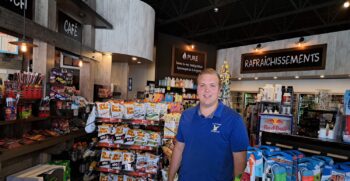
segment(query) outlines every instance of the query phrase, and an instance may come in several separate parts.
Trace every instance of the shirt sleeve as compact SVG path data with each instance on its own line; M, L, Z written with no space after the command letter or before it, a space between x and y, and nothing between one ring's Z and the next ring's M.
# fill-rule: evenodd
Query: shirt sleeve
M176 137L177 141L184 143L185 142L183 134L183 123L184 125L183 121L184 119L183 117L185 116L181 115L181 117L179 123L178 129Z
M234 120L233 127L230 138L231 149L233 153L234 152L246 151L248 146L249 146L249 141L246 126L245 126L241 117L242 116L239 116Z

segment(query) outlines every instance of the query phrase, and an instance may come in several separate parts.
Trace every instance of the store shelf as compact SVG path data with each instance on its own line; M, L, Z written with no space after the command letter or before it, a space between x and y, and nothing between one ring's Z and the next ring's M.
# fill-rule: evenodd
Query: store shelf
M198 101L200 99L194 98L183 98L183 100L191 100Z
M46 120L51 118L49 117L44 118L36 117L30 117L32 118L24 119L20 119L9 121L0 121L0 125L8 125L13 124L26 123L30 122L41 121Z
M27 154L44 149L65 142L65 141L80 137L85 135L86 134L84 130L79 130L66 135L55 137L51 137L42 141L38 141L28 145L24 145L20 147L12 149L4 149L0 150L0 161L2 161L17 157L23 155Z
M160 121L151 120L135 119L124 119L108 118L96 118L97 122L102 123L122 123L134 125L159 125Z
M325 113L330 113L335 114L338 112L335 110L322 110L308 109L304 109L304 114L306 112L310 112Z
M99 168L96 168L97 171L111 173L117 174L121 174L130 176L139 177L144 177L155 178L157 174L145 173L146 172L131 171L127 171L111 169L98 167Z
M137 150L150 151L154 151L158 149L155 147L147 146L133 145L117 144L100 143L99 144L98 142L97 147L114 148L129 150Z
M183 89L185 89L186 93L187 91L191 92L194 92L198 90L196 89L189 88L175 87L160 86L156 87L159 88L165 88L166 93L167 92L172 91L177 91L175 92L181 91L182 93Z
M350 161L350 144L337 140L323 139L313 138L301 136L272 133L266 132L262 132L262 144L269 145L275 145L284 148L295 149L309 154L316 155L320 155L329 156L333 158L338 161Z

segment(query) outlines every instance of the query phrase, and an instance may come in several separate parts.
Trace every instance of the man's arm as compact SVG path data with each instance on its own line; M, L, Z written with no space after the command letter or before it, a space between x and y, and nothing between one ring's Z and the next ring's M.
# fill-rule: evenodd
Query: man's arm
M170 165L168 177L168 181L173 181L176 174L180 166L182 158L182 155L185 145L186 144L178 141L176 143L173 151L171 160Z
M246 167L246 151L242 151L240 152L233 152L234 166L234 177L240 176L244 171L244 170Z

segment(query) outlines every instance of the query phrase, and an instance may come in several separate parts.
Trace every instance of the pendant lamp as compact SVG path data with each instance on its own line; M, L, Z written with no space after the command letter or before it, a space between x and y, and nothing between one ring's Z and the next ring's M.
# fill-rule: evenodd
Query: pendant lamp
M37 45L25 39L26 22L26 5L23 9L23 35L22 39L21 39L17 41L12 41L8 43L18 46L22 52L26 52L28 48L37 47ZM25 4L27 4L27 0L25 0Z

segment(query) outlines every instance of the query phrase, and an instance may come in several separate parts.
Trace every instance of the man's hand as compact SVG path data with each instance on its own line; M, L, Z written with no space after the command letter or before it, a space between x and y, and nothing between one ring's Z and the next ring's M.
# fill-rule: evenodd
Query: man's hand
M185 146L185 143L184 143L177 141L174 148L172 155L171 161L170 162L170 166L168 176L168 181L173 181L176 174L180 166L182 158L182 154Z
M246 151L241 151L243 152L235 152L233 153L234 165L234 177L241 175L244 171L244 170L246 167Z

